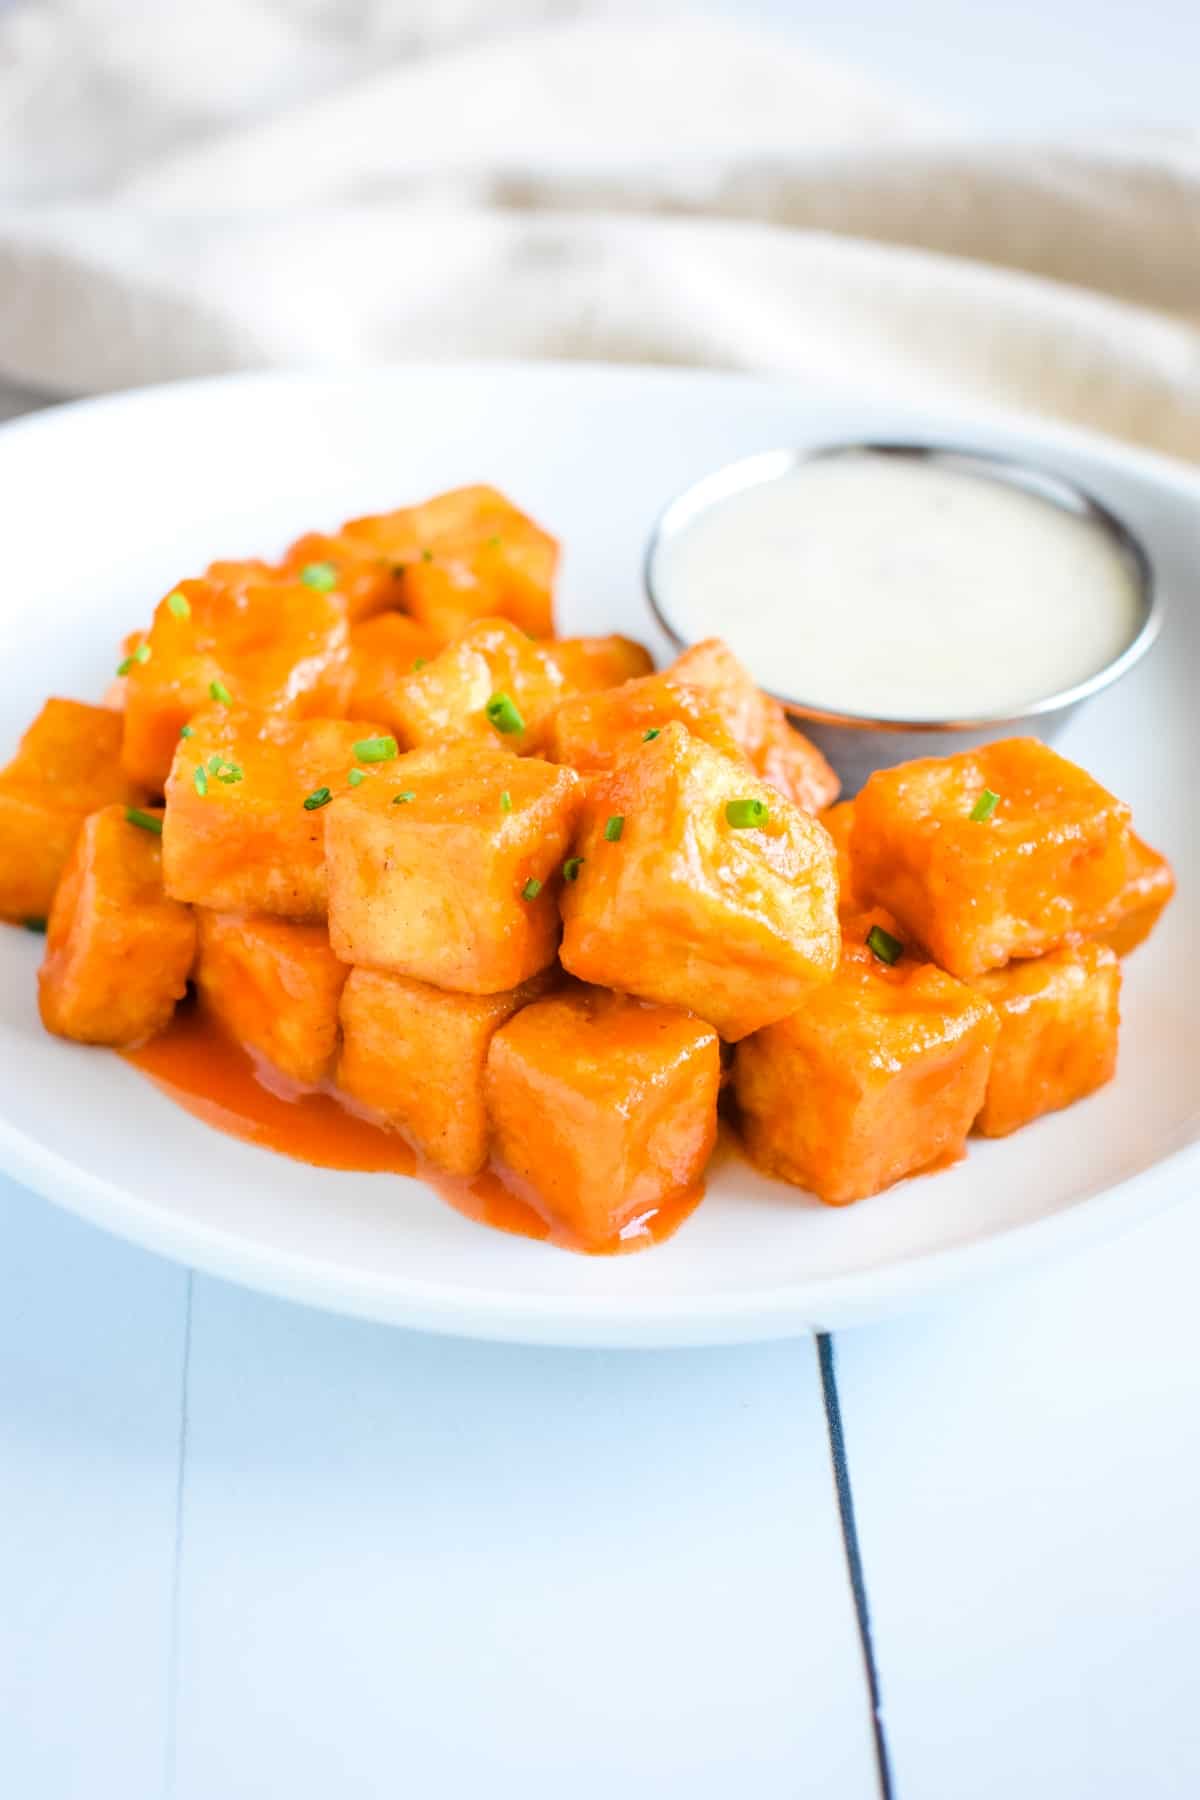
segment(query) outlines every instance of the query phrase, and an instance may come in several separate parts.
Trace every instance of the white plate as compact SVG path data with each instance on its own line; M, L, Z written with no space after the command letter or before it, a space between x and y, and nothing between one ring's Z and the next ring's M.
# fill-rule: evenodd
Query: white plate
M670 1243L640 1255L592 1260L495 1232L462 1218L415 1180L316 1171L219 1135L182 1111L116 1057L63 1044L40 1031L33 996L40 940L19 931L0 931L0 1161L32 1187L111 1230L200 1268L315 1304L422 1328L490 1337L579 1344L700 1343L758 1338L859 1321L1133 1223L1194 1184L1200 1153L1200 968L1195 929L1198 619L1195 591L1200 482L1164 463L1040 426L936 417L792 384L703 374L541 365L244 377L170 387L58 410L0 430L0 486L5 516L0 754L5 754L45 693L99 696L111 671L116 643L173 581L219 554L273 553L297 532L480 478L503 486L566 541L562 627L652 637L638 574L645 537L663 500L719 462L767 446L896 433L1019 448L1085 480L1146 535L1172 603L1159 647L1137 673L1079 714L1063 746L1134 805L1141 830L1176 860L1182 892L1152 944L1127 963L1121 1072L1108 1090L1006 1142L973 1144L965 1164L838 1211L732 1164L717 1172L703 1205Z

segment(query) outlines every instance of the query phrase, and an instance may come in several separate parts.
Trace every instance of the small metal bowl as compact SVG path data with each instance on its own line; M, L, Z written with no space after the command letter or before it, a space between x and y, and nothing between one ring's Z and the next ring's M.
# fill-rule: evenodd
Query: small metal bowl
M1009 456L957 446L900 442L853 442L816 448L771 450L734 461L690 486L667 505L656 522L645 553L644 580L649 604L660 627L680 651L691 641L677 628L667 610L657 576L660 556L700 515L747 488L777 480L814 459L863 453L935 462L1028 491L1094 523L1106 534L1133 576L1139 601L1139 624L1126 649L1088 679L1037 701L1014 715L985 714L976 717L912 719L870 716L824 708L795 695L772 690L789 714L825 754L843 779L846 794L853 794L873 770L923 756L942 755L1016 733L1052 740L1080 703L1113 684L1142 658L1158 636L1162 613L1152 562L1140 538L1112 511L1072 480ZM731 616L731 647L736 651L736 616Z

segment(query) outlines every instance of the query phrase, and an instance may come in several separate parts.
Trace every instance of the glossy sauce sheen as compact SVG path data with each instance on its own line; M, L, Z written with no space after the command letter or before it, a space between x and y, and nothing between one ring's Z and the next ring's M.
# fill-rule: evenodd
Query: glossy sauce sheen
M471 1178L458 1180L428 1166L400 1135L349 1109L332 1089L302 1089L259 1064L192 1003L179 1008L171 1027L142 1047L122 1056L189 1112L227 1134L315 1166L335 1170L393 1174L420 1178L462 1214L503 1231L577 1250L585 1248L574 1235L513 1192L495 1169ZM618 1254L646 1248L670 1237L703 1197L701 1185L651 1215L629 1222L618 1237L589 1253Z
M654 573L669 617L690 641L723 634L767 690L812 706L890 720L1008 717L1099 672L1131 643L1139 624L1139 597L1133 573L1101 526L1017 485L934 462L859 453L809 460L776 479L745 488L696 516L662 551Z

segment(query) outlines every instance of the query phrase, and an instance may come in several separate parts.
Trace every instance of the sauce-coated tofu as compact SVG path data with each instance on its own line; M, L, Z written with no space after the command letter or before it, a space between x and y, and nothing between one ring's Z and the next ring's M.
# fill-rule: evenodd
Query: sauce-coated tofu
M420 505L348 522L343 534L404 568L402 604L413 616L448 643L480 618L503 617L536 638L553 635L553 589L558 557L558 543L495 489L483 485L453 490Z
M696 1189L715 1145L720 1064L717 1035L698 1019L678 1010L646 1005L602 990L573 988L524 1008L495 1034L488 1052L485 1085L494 1155L517 1189L544 1213L566 1225L587 1248L612 1247L625 1225Z
M559 935L557 894L580 803L581 783L573 771L474 744L413 752L389 767L387 779L365 783L342 796L329 808L326 835L331 940L338 955L350 963L392 971L456 991L489 995L516 987L554 961Z
M179 739L167 786L164 837L164 878L170 895L223 913L241 910L318 923L326 913L324 830L327 807L316 803L327 788L332 796L345 791L355 760L355 744L371 735L373 727L354 721L317 719L295 722L242 710L216 707L192 719L189 737ZM373 779L384 765L375 765L364 779Z
M906 947L892 966L879 959L864 941L878 913L848 923L836 980L814 993L796 1012L739 1043L735 1052L734 1088L748 1152L763 1169L812 1192L829 1204L844 1204L875 1193L930 1165L960 1154L983 1099L999 1023L986 1000Z
M404 744L410 748L460 739L520 753L537 747L541 726L565 693L563 677L538 644L506 620L493 618L476 622L421 669L406 673L394 686L389 701L390 715Z
M976 978L971 986L991 1004L1002 1022L983 1104L975 1128L989 1138L1007 1135L1046 1113L1066 1107L1107 1083L1116 1071L1121 969L1114 951L1097 943L1069 946L1040 958L1017 961Z
M578 873L563 889L563 964L580 979L693 1011L733 1041L795 1010L814 987L833 977L839 956L835 851L824 827L746 770L673 722L652 740L637 743L611 773L590 782L577 845ZM760 823L744 822L761 811Z
M558 639L543 645L544 652L561 673L567 692L592 693L647 675L653 671L653 660L643 645L623 635Z
M857 796L852 841L856 883L865 899L886 906L940 966L965 980L1013 958L1042 955L1073 935L1093 932L1129 878L1129 810L1080 769L1035 739L1010 739L944 758L919 760L874 773Z
M281 564L285 572L322 591L330 591L339 598L352 625L388 610L404 607L404 565L343 534L307 533L290 546Z
M436 657L441 646L436 636L405 614L391 611L380 613L351 628L352 687L346 713L349 717L380 721L393 731L400 729L393 697L398 684L420 666Z
M1121 957L1128 955L1148 938L1175 892L1176 884L1171 864L1131 831L1129 873L1126 881L1101 922L1096 935Z
M122 726L119 712L66 699L51 698L25 733L14 758L0 773L0 920L44 921L49 913L55 889L84 820L92 812L113 802L137 804L145 799L144 790L128 778L120 763Z
M758 688L750 674L720 639L708 639L685 650L667 672L672 678L708 693L723 713L731 731L760 777L770 782L797 805L815 814L830 806L839 793L840 781L824 756L810 740L790 724L781 704Z
M236 1041L293 1081L308 1087L320 1083L331 1070L338 1038L338 1008L348 969L332 952L325 928L257 914L223 913L197 909L198 952L194 979L202 1004Z
M663 674L652 674L600 691L566 698L553 712L544 729L544 750L554 760L587 774L611 770L621 756L670 723L684 724L693 737L751 769L724 713L702 689L690 687Z
M342 1044L336 1083L355 1102L402 1133L431 1164L450 1174L467 1177L480 1171L488 1159L488 1131L483 1089L484 1064L493 1033L523 1006L543 995L558 973L549 969L517 988L492 995L459 994L392 973L357 968L350 971L341 1003Z
M39 1007L46 1030L82 1042L129 1048L155 1035L169 1023L177 1001L184 995L195 952L196 930L191 909L165 897L161 881L161 839L153 829L130 821L126 812L133 810L146 821L161 822L161 813L111 804L90 815L81 830L56 893L48 924L45 958L39 973Z
M127 773L156 791L163 789L183 724L226 694L235 705L292 719L343 715L350 686L349 631L342 603L333 593L318 591L300 580L285 580L260 565L216 564L204 579L183 581L157 605L150 631L127 671L122 757Z

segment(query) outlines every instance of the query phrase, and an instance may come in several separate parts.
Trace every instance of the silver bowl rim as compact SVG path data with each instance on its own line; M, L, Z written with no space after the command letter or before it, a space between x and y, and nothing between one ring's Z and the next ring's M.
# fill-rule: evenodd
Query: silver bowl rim
M680 652L694 642L675 628L655 584L655 563L661 549L703 512L745 489L775 480L801 464L834 456L866 453L943 462L1028 490L1101 527L1134 575L1140 607L1140 625L1122 652L1086 679L1012 712L990 712L968 717L910 719L874 716L827 708L772 689L772 693L790 713L813 722L855 730L943 733L977 731L1060 712L1098 693L1127 673L1152 648L1162 626L1163 602L1153 562L1144 542L1120 516L1074 479L1017 455L963 444L901 440L844 440L815 446L767 449L731 460L681 490L659 512L647 542L642 565L644 590L656 622Z

